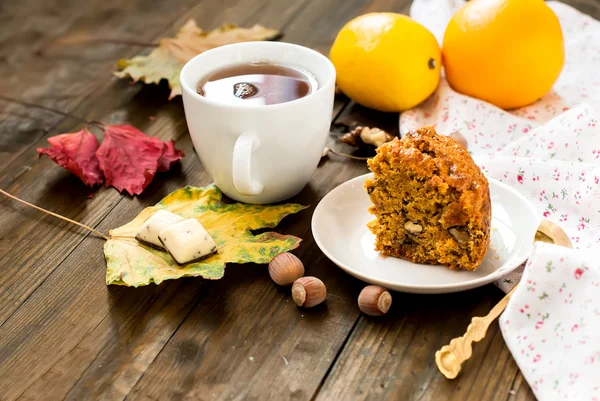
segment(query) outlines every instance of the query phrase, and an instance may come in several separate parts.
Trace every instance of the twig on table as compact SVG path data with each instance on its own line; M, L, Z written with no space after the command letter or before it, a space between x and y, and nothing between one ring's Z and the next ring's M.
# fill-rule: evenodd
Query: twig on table
M111 239L106 235L88 226L73 220L61 215L57 214L35 205L21 199L1 189L0 188L0 193L16 201L26 205L42 212L58 218L81 227L101 237L106 240Z

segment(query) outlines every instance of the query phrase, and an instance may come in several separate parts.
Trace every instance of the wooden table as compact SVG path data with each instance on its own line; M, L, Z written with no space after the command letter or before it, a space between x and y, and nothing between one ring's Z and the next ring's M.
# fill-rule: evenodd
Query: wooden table
M310 209L283 221L277 231L300 236L305 240L295 252L305 263L307 273L322 278L330 293L324 306L300 311L290 299L289 290L274 286L263 265L230 265L223 280L182 279L135 289L105 285L105 263L100 239L70 225L4 198L0 199L0 400L86 400L90 399L173 400L526 400L535 399L508 350L497 325L493 325L458 379L449 382L438 373L433 358L435 351L465 330L472 315L484 315L504 295L491 285L464 293L428 296L395 293L392 311L383 318L369 318L360 313L355 302L363 284L341 271L320 252L311 236L310 217L318 201L335 186L367 171L365 163L332 157L321 165L310 184L294 201L311 205ZM142 87L110 76L116 59L136 55L141 49L122 45L52 45L56 39L93 35L128 38L149 42L173 33L190 17L207 29L226 21L246 26L257 23L285 31L285 40L327 52L339 28L352 17L371 11L409 12L409 0L143 0L49 0L20 0L0 4L0 78L2 94L77 114L88 120L130 124L164 140L174 139L187 155L179 167L155 179L142 196L131 198L111 189L89 190L78 179L45 158L39 159L34 149L46 146L46 137L79 129L79 121L52 113L0 101L0 187L22 198L106 232L133 218L140 210L186 184L201 186L211 183L191 148L180 97L168 103L166 85ZM339 151L352 151L339 142L340 124L366 123L397 131L397 116L372 112L339 97L328 146ZM572 5L599 19L600 0L569 0Z

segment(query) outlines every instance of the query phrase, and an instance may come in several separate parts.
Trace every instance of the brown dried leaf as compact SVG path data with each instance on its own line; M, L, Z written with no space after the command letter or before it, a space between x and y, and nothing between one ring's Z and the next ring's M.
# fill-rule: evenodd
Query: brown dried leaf
M220 27L212 31L206 32L199 28L194 20L189 20L179 31L175 38L164 38L159 41L159 46L148 55L138 56L131 59L122 59L117 62L118 71L114 73L118 78L131 77L134 82L141 81L148 84L152 83L157 84L163 79L167 80L171 89L170 99L181 94L181 88L179 78L180 71L184 64L195 56L207 50L223 45L249 41L272 40L280 36L279 31L256 25L250 28L240 28L231 24L224 24Z

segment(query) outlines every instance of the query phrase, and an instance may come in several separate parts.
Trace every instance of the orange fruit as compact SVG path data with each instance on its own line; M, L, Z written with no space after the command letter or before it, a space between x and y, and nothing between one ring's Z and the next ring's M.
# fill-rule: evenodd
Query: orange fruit
M398 112L412 108L431 95L439 83L441 63L441 53L439 45L434 35L423 26L406 16L399 14L386 12L365 14L350 21L339 32L330 51L330 58L336 69L336 81L342 92L356 102L367 107L386 112Z
M446 29L443 41L442 56L446 77L452 88L461 93L486 101L504 109L510 109L525 106L536 101L549 91L559 76L564 64L564 47L562 31L557 17L543 0L471 0L456 12Z

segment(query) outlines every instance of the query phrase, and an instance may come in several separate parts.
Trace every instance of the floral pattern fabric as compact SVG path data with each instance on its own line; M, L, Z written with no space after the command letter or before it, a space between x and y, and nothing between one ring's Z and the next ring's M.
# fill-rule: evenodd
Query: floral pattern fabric
M483 101L459 94L453 90L443 76L436 92L420 106L400 114L400 133L425 125L433 125L441 134L459 132L468 140L469 151L487 175L513 186L532 202L538 211L540 218L546 218L560 225L570 237L576 248L589 248L600 244L600 94L600 31L600 22L562 3L548 2L559 18L565 39L566 62L560 77L551 92L532 105L508 112ZM414 0L411 9L411 16L431 30L441 43L446 25L454 12L465 3L461 0ZM520 279L523 270L522 266L495 284L507 293Z
M523 276L523 281L511 299L509 306L500 317L500 327L506 342L520 368L538 399L549 400L600 401L600 293L600 263L595 251L567 249L551 244L537 243L532 256L528 261Z
M443 76L436 92L420 106L400 114L400 133L425 125L434 125L438 132L445 134L460 132L468 142L468 148L477 163L487 175L512 186L531 201L541 218L549 219L562 227L572 240L575 250L538 243L527 263L495 284L506 292L523 280L499 321L507 345L539 400L600 400L600 265L592 250L600 247L600 22L562 3L550 1L549 5L558 16L565 40L566 61L563 71L550 93L532 105L508 112L485 102L455 92ZM465 3L461 0L415 0L411 8L411 16L432 31L440 43L447 23L455 11Z

